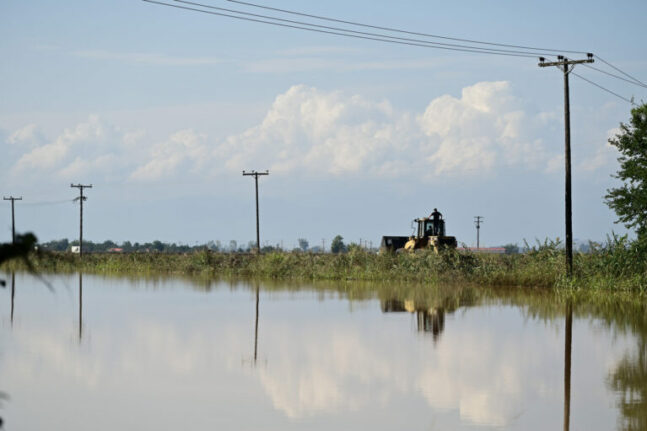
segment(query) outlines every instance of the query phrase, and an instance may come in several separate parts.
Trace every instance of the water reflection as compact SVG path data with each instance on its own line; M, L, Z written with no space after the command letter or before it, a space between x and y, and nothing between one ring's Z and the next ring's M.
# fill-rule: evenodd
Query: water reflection
M78 317L79 323L78 334L79 342L83 341L82 340L83 324L83 291L82 278L82 274L80 271L78 275L79 297L79 302Z
M15 292L15 272L11 272L11 302L10 321L11 327L13 327L14 319L14 312Z
M405 422L413 429L515 429L520 430L567 429L612 429L616 422L628 430L645 428L646 355L647 319L644 306L625 305L613 312L578 302L559 302L547 292L530 293L517 290L500 293L479 289L376 289L371 293L349 284L320 288L251 283L217 283L193 285L178 281L130 282L78 274L78 330L76 334L76 293L57 288L57 295L44 295L42 288L30 289L30 278L17 276L21 289L20 326L1 334L0 381L15 400L7 406L7 421L26 421L25 429L43 429L48 421L63 417L63 429L158 429L186 428L186 417L191 417L192 429L234 428L293 429L395 429ZM262 356L272 357L271 363L253 370L239 365L241 356L251 359L251 308L254 307L253 364ZM100 423L108 399L121 414L123 422L107 424ZM381 313L412 313L419 331L431 336L421 337L411 330L411 320ZM261 289L264 293L263 344L259 346ZM74 423L74 405L84 407L84 419ZM66 388L52 401L53 388ZM618 396L618 409L608 409ZM65 283L77 281L75 276L64 278ZM572 342L577 348L571 357ZM351 290L357 299L349 300ZM634 350L637 338L642 344Z
M445 315L446 309L441 306L429 306L426 304L416 304L415 301L407 300L390 299L381 301L381 309L383 313L404 312L408 312L416 315L417 328L418 332L431 333L434 341L435 343L444 329ZM451 313L455 310L448 310L447 312Z
M259 310L259 286L260 285L256 284L255 289L255 319L254 342L254 365L256 365L257 359L258 336L258 332Z
M634 351L624 355L610 375L609 380L610 387L617 392L618 399L617 403L622 415L619 425L620 429L630 431L647 430L647 325L644 320L636 332L637 338L637 345Z
M566 304L565 317L565 343L564 366L564 400L563 427L564 431L569 431L570 427L570 413L571 391L571 362L572 340L572 326L573 310L572 301L568 300Z

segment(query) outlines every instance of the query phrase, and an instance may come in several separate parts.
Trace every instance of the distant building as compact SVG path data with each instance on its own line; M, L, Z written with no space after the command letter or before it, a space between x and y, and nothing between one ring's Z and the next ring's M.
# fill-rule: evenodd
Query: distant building
M71 250L72 253L75 253L79 254L80 252L80 246L71 246L70 250Z
M111 248L107 250L107 252L112 253L121 253L123 252L123 248L119 248L115 247L116 248Z

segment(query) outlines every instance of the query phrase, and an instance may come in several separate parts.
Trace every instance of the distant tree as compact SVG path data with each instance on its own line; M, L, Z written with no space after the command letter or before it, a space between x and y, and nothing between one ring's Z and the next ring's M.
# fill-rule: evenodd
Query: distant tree
M504 249L506 254L518 254L520 250L518 245L516 244L511 244L511 243L503 246Z
M298 240L299 248L305 252L308 248L309 247L309 243L306 239L302 238L299 238Z
M237 241L233 240L230 240L229 245L229 251L232 252L236 252L238 248Z
M62 239L60 240L54 240L44 243L40 244L40 247L46 250L55 251L66 251L70 245L68 240L66 239Z
M164 244L160 241L159 240L155 240L152 244L152 249L159 252L163 251L165 247L164 248Z
M621 155L618 160L621 165L616 177L624 183L621 187L607 190L605 200L608 206L613 209L619 218L618 222L622 222L627 228L635 228L639 240L647 240L647 103L631 110L630 124L621 123L619 133L607 142L617 148Z
M102 243L103 244L98 245L98 251L104 251L104 252L112 248L117 248L118 246L116 243L110 240L107 240Z
M346 252L346 247L343 241L343 237L341 235L337 235L332 241L331 246L331 252L334 253L342 253Z
M124 241L121 246L124 252L129 252L133 251L133 246L130 241Z
M362 250L362 246L356 243L352 242L346 246L346 250L349 252L358 251Z

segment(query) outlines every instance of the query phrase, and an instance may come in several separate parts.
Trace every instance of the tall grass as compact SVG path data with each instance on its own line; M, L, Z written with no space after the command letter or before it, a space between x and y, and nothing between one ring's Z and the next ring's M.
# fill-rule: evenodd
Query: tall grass
M399 281L413 281L429 283L470 283L488 286L558 287L566 289L584 289L607 290L647 293L647 247L623 237L612 236L605 245L594 245L591 253L574 255L574 273L572 278L566 278L564 253L557 241L547 241L531 248L525 254L493 255L459 251L449 251L439 254L431 252L374 254L356 247L346 254L317 254L297 252L274 252L261 255L213 252L206 250L185 254L139 253L126 254L85 254L82 259L75 255L63 253L41 253L32 259L34 269L43 272L72 272L80 270L88 273L105 274L139 274L200 275L208 277L252 277L265 279ZM20 269L22 264L17 260L3 265L4 269Z

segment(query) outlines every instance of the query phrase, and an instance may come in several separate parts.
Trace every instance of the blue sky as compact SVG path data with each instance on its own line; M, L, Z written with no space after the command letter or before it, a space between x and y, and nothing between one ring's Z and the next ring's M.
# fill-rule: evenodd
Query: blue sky
M4 2L0 8L0 144L3 148L1 193L25 198L16 205L17 230L32 230L43 240L77 236L78 208L69 201L77 195L69 183L93 183L86 206L85 237L92 240L171 241L190 243L233 239L244 243L254 238L253 181L240 175L242 169L270 170L271 175L261 180L261 241L292 247L300 236L317 245L339 233L349 241L372 240L376 245L382 235L408 234L410 221L438 207L447 217L448 231L469 245L475 242L474 215L483 215L482 244L494 245L563 236L563 93L561 72L537 67L537 59L493 56L384 44L243 22L129 0L116 1ZM644 82L647 77L644 19L647 7L643 1L605 2L494 2L352 1L307 2L258 0L262 4L392 27L477 40L593 52ZM610 231L624 232L602 200L617 168L617 154L605 144L620 122L628 119L631 105L572 76L571 83L575 238L602 240ZM576 72L624 96L645 99L646 90L578 66ZM0 214L3 236L10 238L9 204ZM228 2L212 0L210 5L260 12Z

